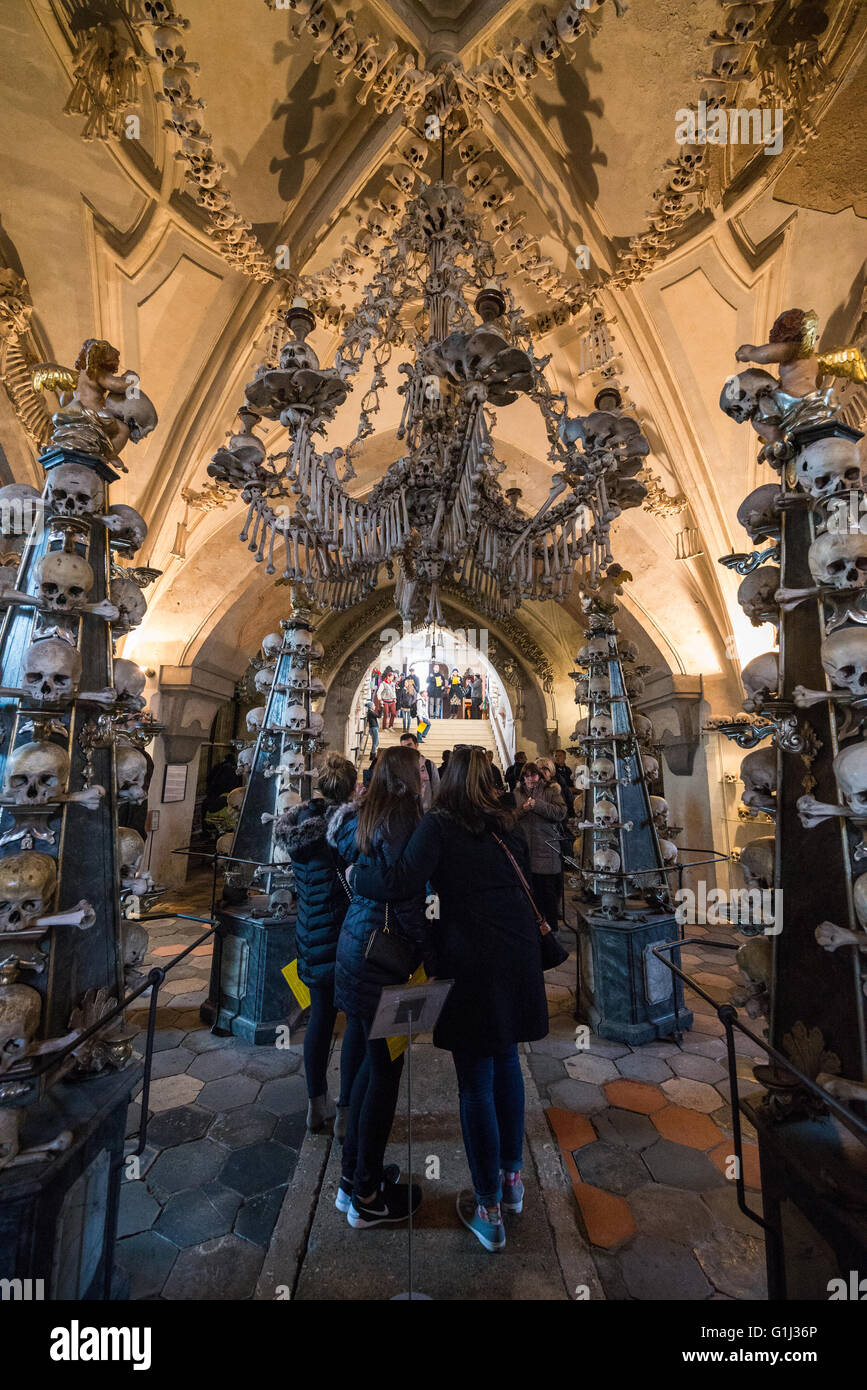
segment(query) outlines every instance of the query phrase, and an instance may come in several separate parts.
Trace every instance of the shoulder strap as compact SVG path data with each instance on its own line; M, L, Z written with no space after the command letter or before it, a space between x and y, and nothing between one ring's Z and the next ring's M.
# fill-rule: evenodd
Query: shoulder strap
M541 932L544 934L551 930L536 904L526 879L518 863L506 845L495 833L492 837L501 847L509 859L515 871L527 897L535 916Z

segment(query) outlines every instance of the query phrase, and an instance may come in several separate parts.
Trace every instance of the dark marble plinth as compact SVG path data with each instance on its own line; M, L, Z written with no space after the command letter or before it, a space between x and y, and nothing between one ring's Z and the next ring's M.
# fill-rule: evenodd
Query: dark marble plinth
M266 919L250 917L246 905L224 906L216 912L220 942L215 945L208 1000L200 1008L203 1021L255 1044L273 1046L278 1028L287 1026L291 1012L297 1011L297 1005L281 972L296 957L294 919Z
M26 1109L21 1135L21 1149L54 1140L64 1129L72 1132L73 1140L66 1150L0 1171L0 1278L43 1281L44 1298L55 1300L100 1300L108 1297L123 1163L125 1126L130 1094L141 1078L141 1065L133 1064L121 1072L112 1072L79 1083L65 1082L56 1085L45 1099Z
M678 938L679 930L673 914L646 912L643 920L606 918L578 904L576 908L584 937L580 1009L598 1036L635 1046L687 1030L692 1026L693 1014L684 1008L682 984L654 954L651 948ZM679 965L679 950L674 950L670 958Z

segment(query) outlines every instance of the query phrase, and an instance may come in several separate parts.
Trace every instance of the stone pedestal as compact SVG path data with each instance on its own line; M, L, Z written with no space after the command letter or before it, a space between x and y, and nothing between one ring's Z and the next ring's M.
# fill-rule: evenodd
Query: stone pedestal
M676 939L680 933L673 914L645 912L632 918L608 918L581 904L575 904L580 926L581 978L580 1017L591 1024L598 1036L636 1046L691 1029L693 1014L684 1008L682 984L653 953L653 947ZM678 948L669 955L675 964L680 964Z
M44 1281L31 1287L29 1296L61 1301L104 1300L110 1287L118 1198L123 1175L124 1137L130 1094L141 1078L141 1066L133 1066L79 1083L63 1082L53 1087L49 1096L28 1108L21 1136L22 1150L49 1141L64 1129L73 1132L74 1140L66 1151L3 1169L0 1173L0 1279ZM27 1297L26 1285L9 1296Z
M217 912L219 942L214 950L209 997L199 1010L205 1023L259 1045L274 1045L277 1027L287 1025L294 1001L281 970L296 957L294 919L252 917L248 902L236 907L221 907Z

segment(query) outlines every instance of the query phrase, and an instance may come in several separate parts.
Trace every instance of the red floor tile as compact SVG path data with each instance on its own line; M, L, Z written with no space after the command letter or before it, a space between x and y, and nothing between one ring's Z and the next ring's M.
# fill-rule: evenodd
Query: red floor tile
M761 1185L758 1147L754 1144L744 1142L742 1146L743 1162L743 1175L746 1186L755 1189L760 1189ZM709 1157L725 1176L730 1159L734 1153L734 1145L732 1140L727 1138L724 1142L719 1144L709 1152Z
M610 1103L614 1106L635 1112L648 1115L668 1104L666 1097L655 1085L623 1079L606 1083L603 1088Z
M569 1153L596 1139L596 1134L588 1117L559 1107L549 1107L546 1112L549 1122L562 1150Z
M594 1245L610 1249L621 1245L635 1234L637 1229L627 1202L624 1198L580 1181L576 1182L573 1177L573 1186L580 1208L589 1241Z
M669 1105L664 1109L651 1115L652 1122L665 1139L699 1150L707 1150L721 1141L721 1131L706 1114L675 1105Z
M154 957L171 957L176 955L184 949L185 943L175 943L177 944L159 946L150 953Z

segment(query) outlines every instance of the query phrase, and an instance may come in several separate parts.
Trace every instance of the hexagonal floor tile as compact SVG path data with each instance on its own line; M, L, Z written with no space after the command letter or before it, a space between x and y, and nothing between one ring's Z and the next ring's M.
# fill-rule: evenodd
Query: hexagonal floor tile
M253 1293L264 1256L263 1249L235 1235L226 1235L183 1250L179 1255L164 1290L164 1297L169 1300L215 1300L232 1301L249 1299Z
M640 1051L617 1060L617 1067L621 1075L628 1079L656 1083L671 1078L672 1073L666 1059L653 1055L645 1055Z
M232 1228L232 1216L221 1210L214 1204L203 1190L182 1191L171 1197L164 1207L154 1228L160 1234L168 1238L181 1248L199 1244L230 1232Z
M622 1079L607 1083L603 1089L610 1105L643 1114L650 1114L666 1105L666 1098L656 1086L637 1081Z
M611 1059L582 1052L565 1059L563 1064L569 1076L575 1079L599 1085L606 1081L615 1080L618 1074L617 1065Z
M246 1200L239 1211L235 1224L236 1233L256 1245L267 1247L286 1193L286 1187L280 1187L256 1195Z
M594 1115L592 1122L600 1141L617 1145L625 1145L634 1150L639 1151L658 1140L658 1132L647 1116L637 1113L612 1107L602 1113Z
M189 1074L207 1082L221 1078L241 1071L244 1065L244 1056L235 1050L218 1049L199 1054L191 1054L191 1063L187 1069Z
M704 1241L696 1245L694 1253L705 1275L718 1291L737 1301L755 1301L767 1298L766 1268L764 1254L764 1242L757 1226L755 1234L746 1234L738 1230L728 1229L717 1230Z
M696 1241L709 1237L714 1227L714 1219L701 1197L696 1193L658 1183L647 1183L629 1193L628 1202L640 1234L646 1236L660 1236L692 1247Z
M607 1104L605 1095L600 1087L583 1081L567 1078L550 1086L548 1092L553 1105L585 1114L591 1114L605 1109Z
M162 986L161 992L170 997L182 995L202 987L202 982L198 977L188 976L181 979L175 978L168 978Z
M148 1191L143 1180L121 1182L117 1234L118 1238L135 1235L150 1229L160 1212L160 1205Z
M261 1084L242 1074L236 1074L206 1083L203 1087L198 1098L200 1104L216 1112L222 1112L252 1103L258 1096Z
M703 1300L709 1297L713 1290L692 1253L679 1244L664 1238L639 1235L621 1258L621 1267L628 1290L633 1298L644 1301L667 1300Z
M148 1139L155 1147L162 1149L201 1138L206 1134L213 1117L209 1112L192 1105L165 1110L151 1120L148 1127Z
M184 1073L195 1055L183 1046L162 1051L154 1054L152 1064L151 1075L154 1080Z
M170 1241L151 1230L119 1240L115 1248L115 1256L118 1264L129 1279L129 1299L136 1300L159 1296L178 1255L178 1248Z
M582 1180L602 1189L623 1196L647 1182L647 1170L639 1157L628 1148L612 1146L598 1141L576 1151L573 1156Z
M237 1045L238 1040L233 1036L222 1036L213 1033L203 1025L187 1033L183 1041L185 1046L194 1052L201 1053L217 1049L231 1048Z
M252 1057L245 1057L243 1064L244 1073L261 1082L265 1082L272 1079L293 1074L299 1070L303 1061L303 1054L301 1048L294 1048L269 1049L259 1048L256 1055Z
M232 1152L220 1170L220 1182L248 1197L284 1184L296 1160L296 1155L284 1145L270 1141Z
M148 1175L149 1184L170 1194L196 1188L216 1177L226 1159L226 1150L208 1138L204 1138L175 1146L162 1152L152 1166Z
M214 1120L210 1132L210 1137L230 1149L242 1148L266 1141L272 1137L277 1124L277 1116L256 1104L239 1107L221 1114Z
M725 1181L706 1153L661 1138L657 1143L644 1150L642 1156L655 1181L672 1187L701 1192L718 1187Z
M722 1080L726 1074L723 1062L694 1053L684 1053L679 1057L670 1059L669 1064L672 1070L677 1076L697 1081L712 1083Z
M197 1099L203 1087L203 1082L184 1074L164 1078L156 1081L151 1086L149 1096L149 1108L155 1113L172 1109L189 1104Z
M588 1239L592 1245L610 1249L617 1248L634 1235L636 1228L629 1206L623 1197L596 1187L590 1184L579 1181L572 1184L580 1208Z
M298 1075L272 1079L263 1084L257 1102L261 1107L275 1114L284 1115L307 1109L308 1100L306 1084L303 1077Z
M707 1083L682 1077L678 1077L661 1083L661 1088L669 1100L674 1104L709 1114L721 1106L721 1097L719 1091Z
M652 1116L652 1121L663 1137L674 1142L695 1149L708 1150L721 1141L722 1137L721 1132L708 1115L691 1109L674 1105L670 1105Z

